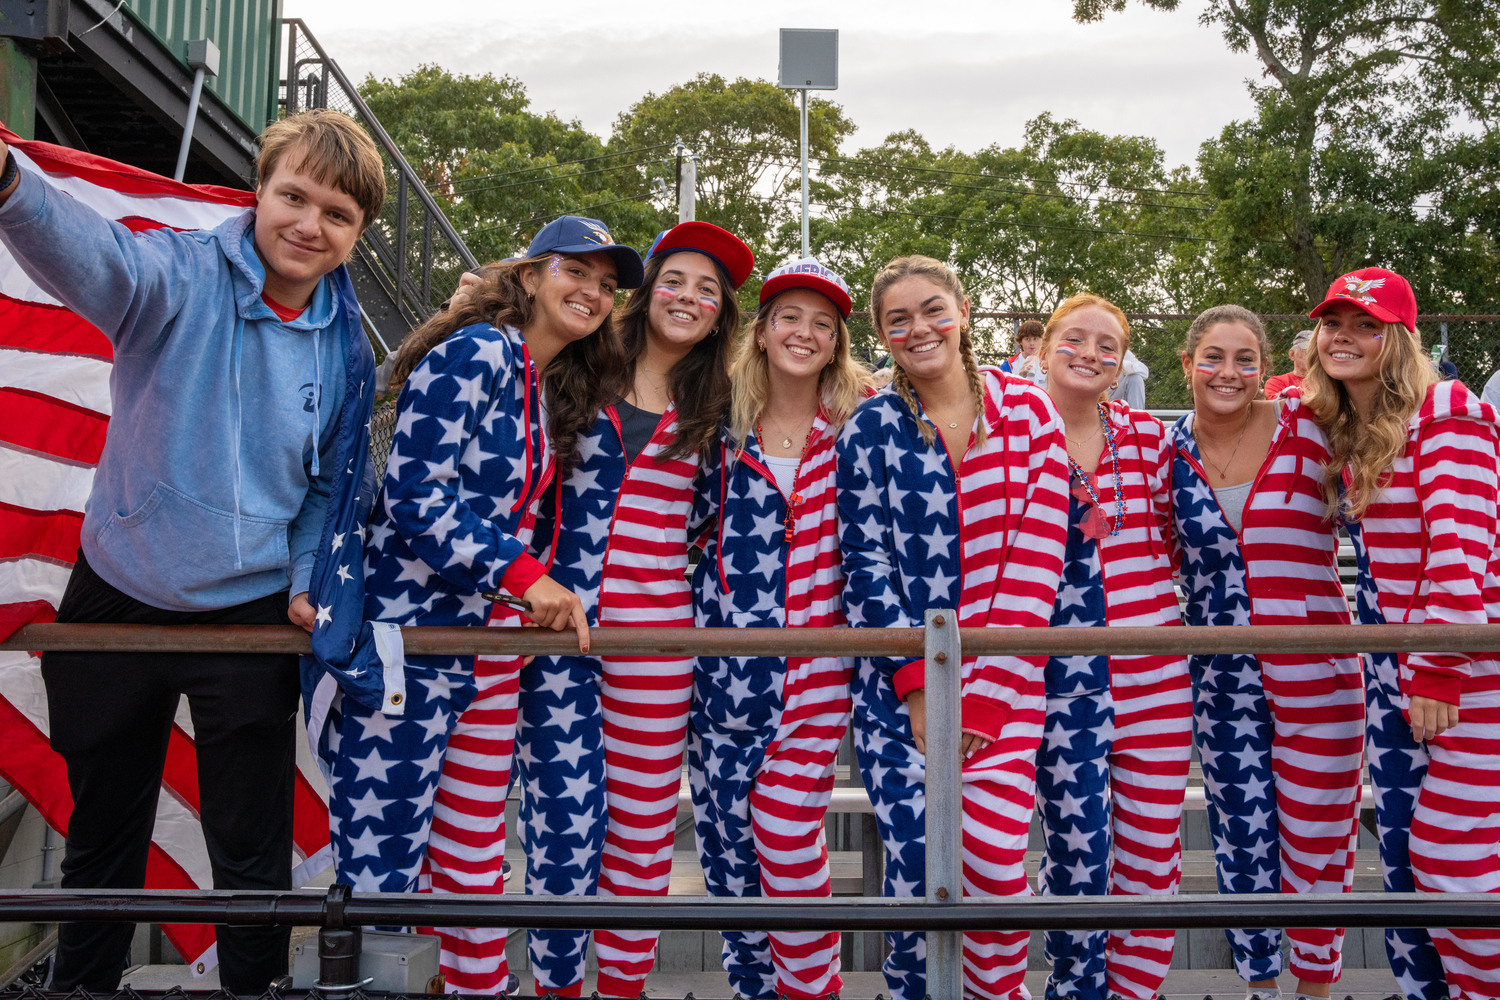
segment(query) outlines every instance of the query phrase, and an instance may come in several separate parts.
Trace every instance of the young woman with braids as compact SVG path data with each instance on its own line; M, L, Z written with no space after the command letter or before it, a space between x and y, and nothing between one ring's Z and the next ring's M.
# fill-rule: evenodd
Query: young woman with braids
M1323 492L1330 515L1339 517L1353 541L1359 569L1358 610L1361 624L1479 624L1500 621L1500 550L1496 549L1497 431L1494 411L1456 380L1440 382L1421 346L1414 293L1404 277L1383 268L1366 268L1338 277L1312 315L1318 322L1303 388L1304 403L1327 434L1329 450ZM1491 653L1365 654L1366 742L1387 891L1500 892L1500 783L1495 764L1500 738L1500 657ZM1404 994L1427 1000L1500 997L1500 933L1493 929L1391 928L1385 937L1391 967Z
M1171 491L1175 540L1190 626L1348 624L1349 609L1338 574L1336 530L1328 519L1321 489L1327 442L1296 388L1272 402L1256 399L1271 353L1260 318L1242 307L1224 304L1201 312L1187 330L1181 360L1195 405L1172 429ZM1349 847L1359 801L1365 709L1359 663L1353 656L1245 653L1190 656L1197 717L1196 738L1203 771L1221 893L1336 893L1349 890L1354 859ZM1343 931L1335 928L1288 929L1298 998L1327 997L1341 970ZM1248 1000L1278 1000L1282 933L1274 927L1225 930L1237 973L1247 984Z
M644 282L622 309L615 340L588 343L547 371L544 390L562 487L544 503L535 534L554 577L580 595L590 622L616 626L691 626L693 618L687 551L699 465L716 440L731 397L727 360L740 317L734 292L754 268L753 254L738 238L706 222L687 222L660 234L647 258ZM529 858L526 891L542 895L664 895L668 888L694 662L691 657L579 657L539 657L521 671L522 705L516 758L524 789L520 815ZM654 960L657 932L598 931L595 938L601 996L638 997ZM529 937L538 990L574 997L581 992L589 932L535 929Z
M853 304L847 287L838 275L809 257L773 271L761 288L759 313L740 339L730 371L733 393L729 419L710 453L697 494L697 519L715 524L693 576L695 625L709 627L835 627L845 624L835 489L835 438L854 408L867 396L868 373L851 355L847 316ZM696 662L688 751L697 846L709 894L723 896L829 896L830 874L823 824L834 782L834 768L850 710L851 659L843 657L699 657ZM734 991L748 1000L816 1000L841 991L837 932L724 932L723 962Z
M1190 757L1192 706L1186 659L1181 656L1088 656L1050 657L1045 666L1046 732L1037 760L1038 806L1046 845L1040 880L1043 895L1168 895L1177 893L1181 860L1179 828ZM1038 356L1047 374L1046 389L1063 421L1069 472L1069 515L1062 582L1049 624L1065 627L1181 625L1167 545L1169 447L1161 421L1120 401L1107 401L1129 345L1129 322L1117 305L1097 296L1079 293L1058 306L1047 323ZM1122 932L1047 932L1044 945L1053 969L1046 997L1142 1000L1155 997L1170 965L1173 931L1138 930Z
M486 592L501 590L529 603L531 620L547 628L576 628L581 649L587 649L588 627L581 598L525 552L533 503L546 491L549 474L538 378L581 345L608 336L615 289L639 285L643 268L636 251L612 244L608 231L595 220L564 216L542 228L521 260L492 265L461 299L416 330L402 347L390 383L401 388L393 445L365 543L366 618L374 623L387 680L385 705L313 699L314 718L325 712L331 723L331 826L338 878L365 891L503 892L504 808L519 662L402 654L398 625L484 625L491 614ZM515 990L503 955L504 930L442 929L441 965L449 990L490 993Z
M922 627L927 609L957 609L961 626L1046 626L1056 597L1067 527L1067 459L1060 421L1047 396L1027 381L976 364L969 324L970 305L958 276L935 259L913 256L893 260L875 276L870 301L875 326L896 367L892 384L861 405L844 429L837 446L837 492L845 577L844 606L852 627ZM1023 861L1035 790L1035 756L1042 733L1041 658L982 656L963 659L961 747L933 747L931 752L962 754L965 877L978 895L1028 895ZM923 660L860 659L853 687L854 746L886 849L885 895L906 897L924 894L924 783L926 743ZM994 1000L1025 997L1026 932L965 934L965 992ZM921 934L892 933L884 973L894 1000L921 1000L927 993Z

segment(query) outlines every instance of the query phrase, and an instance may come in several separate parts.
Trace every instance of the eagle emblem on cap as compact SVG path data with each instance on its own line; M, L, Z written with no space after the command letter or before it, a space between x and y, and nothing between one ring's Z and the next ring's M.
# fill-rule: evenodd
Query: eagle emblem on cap
M1375 303L1377 300L1371 292L1382 287L1386 282L1386 278L1363 279L1353 274L1344 276L1341 280L1345 283L1345 290L1337 296L1352 299L1365 303Z
M612 239L607 230L600 226L589 223L588 227L592 232L592 236L586 237L590 242L602 245L612 245Z

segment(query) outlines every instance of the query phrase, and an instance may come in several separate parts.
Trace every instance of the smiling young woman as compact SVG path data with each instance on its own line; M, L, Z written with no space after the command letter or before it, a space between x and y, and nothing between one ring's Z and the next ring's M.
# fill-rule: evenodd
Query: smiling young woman
M1180 656L1050 657L1044 671L1047 737L1037 757L1038 808L1046 841L1041 888L1046 895L1167 895L1176 893L1180 871L1179 826L1190 758L1191 696L1185 659ZM1180 624L1167 545L1169 450L1161 421L1120 401L1107 402L1129 344L1129 323L1117 306L1095 295L1079 294L1059 305L1047 322L1038 356L1047 372L1046 391L1063 419L1070 474L1067 541L1060 589L1048 622L1053 626L1143 626ZM1047 932L1046 951L1053 968L1047 996L1150 998L1156 996L1171 959L1173 931Z
M1066 529L1066 453L1057 414L1041 391L1023 379L976 365L969 325L969 301L956 274L933 258L907 257L892 261L876 275L870 297L875 326L896 367L893 383L857 408L837 445L837 500L842 528L845 609L853 627L922 627L927 609L959 609L961 626L1044 626L1055 599ZM988 656L964 659L961 747L966 820L963 841L965 873L976 895L1029 895L1023 862L1035 790L1035 756L1041 736L1040 658ZM910 897L924 881L923 779L926 754L923 662L864 658L852 684L854 745L886 850L885 895ZM1026 933L981 931L964 936L965 992L998 1000L1024 989ZM893 998L917 1000L927 994L922 934L892 933L884 973Z
M1421 348L1414 291L1402 276L1381 268L1366 268L1338 277L1312 315L1318 321L1304 385L1306 405L1328 436L1330 455L1322 488L1329 515L1339 517L1354 543L1359 569L1360 623L1494 623L1500 616L1494 595L1500 591L1500 550L1496 549L1497 431L1494 411L1455 380L1441 382ZM1500 782L1496 778L1494 748L1500 738L1500 658L1491 653L1364 654L1368 756L1387 891L1490 892L1500 890ZM1500 995L1500 934L1495 931L1404 928L1387 930L1387 957L1406 994L1426 998Z
M852 358L846 319L853 303L841 277L810 258L776 269L761 287L759 312L741 336L731 369L734 399L722 435L710 450L697 493L696 519L713 525L693 576L695 624L708 627L835 627L847 624L841 606L842 575L835 494L835 441L844 422L867 393L868 372ZM696 662L688 751L697 847L709 894L720 896L829 896L831 879L822 823L833 789L833 769L849 717L852 659L843 657L699 657ZM838 933L831 932L724 932L723 962L735 992L748 1000L816 1000L841 991Z
M544 386L561 486L543 502L535 535L554 576L582 596L590 622L618 626L690 626L694 619L687 573L695 478L718 435L730 398L727 357L740 314L734 292L754 268L753 254L735 235L704 222L687 222L659 235L647 258L643 283L622 308L616 338L585 342L549 370ZM517 758L522 785L521 822L528 835L527 892L537 894L661 895L667 893L694 663L692 657L579 657L539 657L521 671L522 703ZM654 961L657 932L599 931L595 936L601 996L638 997ZM582 989L589 932L536 929L530 933L531 963L540 990L576 997Z
M1326 440L1294 387L1274 402L1255 399L1270 351L1260 319L1245 308L1226 304L1202 312L1189 327L1180 358L1196 407L1172 428L1173 525L1189 625L1345 624L1350 616L1338 575L1336 531L1325 515L1320 473L1328 457ZM1358 658L1345 656L1220 654L1189 657L1199 722L1197 734L1222 892L1334 893L1343 891L1354 860L1348 846L1358 803L1364 708ZM1331 928L1300 928L1287 931L1299 996L1325 997L1340 973L1343 931ZM1281 931L1274 929L1226 930L1237 973L1246 981L1250 1000L1275 1000L1282 968ZM1277 825L1269 833L1264 822L1268 807Z
M589 627L580 598L528 553L535 503L546 490L551 472L538 382L562 354L610 335L610 311L616 289L640 284L643 266L634 250L612 244L607 230L595 220L565 216L541 228L522 259L490 265L451 305L410 335L395 364L390 384L401 389L393 445L366 542L366 618L379 624L483 626L493 617L484 593L501 589L531 604L530 619L543 627L575 629L586 650ZM404 658L404 698L375 712L346 698L334 716L339 737L330 806L339 879L371 891L412 891L420 883L431 891L486 894L503 891L504 819L475 792L482 787L503 802L511 766L507 729L516 722L519 658L413 656ZM441 967L449 987L465 992L512 992L502 929L440 929ZM367 808L371 796L388 802L375 816ZM520 624L512 612L501 624Z

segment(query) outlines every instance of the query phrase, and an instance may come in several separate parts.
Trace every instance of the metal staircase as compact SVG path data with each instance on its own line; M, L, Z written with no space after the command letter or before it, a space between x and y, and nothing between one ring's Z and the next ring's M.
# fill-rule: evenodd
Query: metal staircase
M366 230L348 264L367 322L387 352L394 350L407 333L426 319L451 292L462 272L480 266L420 179L337 63L329 56L300 18L282 19L286 74L281 85L281 102L287 114L322 107L343 111L361 123L375 140L387 167L388 195L380 217Z

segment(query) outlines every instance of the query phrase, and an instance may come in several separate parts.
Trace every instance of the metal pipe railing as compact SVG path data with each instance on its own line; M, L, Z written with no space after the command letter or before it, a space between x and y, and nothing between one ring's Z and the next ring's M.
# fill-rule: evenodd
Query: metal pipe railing
M1188 897L963 898L960 689L963 655L1125 655L1207 653L1337 653L1447 650L1477 652L1500 649L1500 625L1441 625L1071 628L959 628L953 609L927 610L925 629L814 629L600 628L591 630L591 652L597 655L826 655L924 658L926 676L926 901L887 899L813 900L526 898L370 894L352 897L347 886L335 885L326 897L308 894L53 892L0 894L0 921L123 920L142 922L313 925L331 942L348 927L394 925L558 928L858 931L904 930L928 932L928 994L935 1000L962 1000L962 933L983 930L1369 926L1500 927L1500 899L1493 895L1396 894ZM291 626L174 626L37 624L24 627L0 644L0 650L113 650L183 652L235 649L243 652L306 653L307 634ZM574 633L520 628L408 627L401 630L407 654L557 655L577 651ZM337 982L338 969L327 963L324 982ZM320 944L320 954L349 956Z
M1475 652L1500 651L1500 625L1407 625L1226 626L1049 628L959 628L964 655L1140 655L1240 653ZM923 657L923 628L781 629L603 627L591 629L591 652L596 655L765 655ZM102 624L35 624L24 626L0 644L0 651L15 650L186 652L234 651L262 653L308 653L308 634L293 626L158 626ZM578 651L575 633L521 628L421 627L402 627L404 649L410 655L564 655Z

